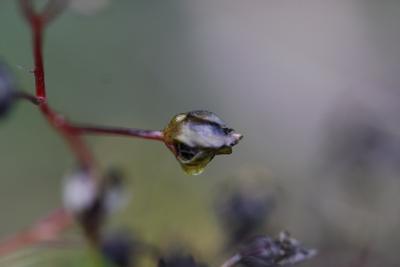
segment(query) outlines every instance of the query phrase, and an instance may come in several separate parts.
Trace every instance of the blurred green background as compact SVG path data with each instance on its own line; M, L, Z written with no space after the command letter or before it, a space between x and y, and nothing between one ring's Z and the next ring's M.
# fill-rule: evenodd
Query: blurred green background
M86 10L79 9L79 0L73 0L73 6L51 25L46 33L45 52L46 79L50 104L69 118L78 122L161 130L176 113L199 109L212 110L245 137L231 155L216 158L201 176L186 176L171 153L160 143L117 137L89 137L88 141L102 169L117 166L127 174L131 198L128 206L112 219L111 227L121 226L133 229L144 239L167 248L175 239L187 244L198 258L207 260L217 267L225 257L221 251L224 241L213 207L216 198L224 193L225 185L261 181L269 191L278 187L279 202L264 230L272 235L286 228L303 242L320 250L320 255L303 266L346 266L366 248L370 251L367 266L398 266L400 261L394 250L400 243L400 237L397 230L400 220L400 182L395 164L386 167L387 158L400 158L400 151L388 141L390 152L383 150L370 159L371 151L359 150L364 146L370 147L369 139L357 147L351 146L369 134L364 131L357 132L360 121L370 123L387 135L394 144L399 143L400 79L400 54L398 50L400 15L400 4L395 1L244 1L142 1L122 0L105 2L103 7L88 15ZM74 160L64 142L46 123L36 108L26 103L20 103L0 126L0 212L0 236L6 236L28 225L50 210L61 205L61 187L63 176L74 167ZM2 0L0 4L0 57L11 66L22 89L33 93L32 63L30 34L18 11L16 1ZM3 266L40 266L71 266L81 260L81 252L58 249L57 257L52 249L39 249L27 258L12 260ZM346 161L348 155L369 156L368 166L352 164L337 167L337 159ZM350 130L355 125L356 133L353 139L347 137ZM51 255L36 261L31 258ZM331 156L332 150L339 151L337 156Z

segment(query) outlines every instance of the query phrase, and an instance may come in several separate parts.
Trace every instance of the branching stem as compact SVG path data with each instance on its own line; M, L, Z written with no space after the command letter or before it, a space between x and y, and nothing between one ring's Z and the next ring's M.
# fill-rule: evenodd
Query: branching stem
M81 125L74 125L74 129L77 133L82 134L88 134L111 135L115 135L133 137L152 140L163 141L163 132L155 130L145 130L132 128L114 127L95 126Z
M60 233L68 227L72 222L72 216L63 209L61 208L54 211L47 216L39 220L36 224L31 227L12 236L3 240L0 244L0 257L16 251L25 247L36 244L42 242L52 241L56 240Z
M18 92L14 93L13 97L16 99L22 100L26 100L30 102L35 105L39 105L40 103L39 99L36 96L26 92L20 91L16 91Z
M236 265L241 259L242 258L240 254L236 254L224 262L221 266L222 267L232 267Z
M121 127L103 126L75 123L68 121L63 117L60 114L54 113L53 116L57 116L59 117L54 119L57 120L60 125L68 126L70 128L67 130L72 132L76 135L111 135L119 136L134 137L144 139L160 141L164 141L164 136L162 131L156 130L146 130L142 129ZM41 99L36 96L26 92L19 91L15 95L16 98L29 101L33 104L41 107L41 109L45 108L46 106L49 107L46 103L41 103ZM46 110L46 112L52 112L51 108L50 110Z
M102 127L83 125L74 125L53 109L48 103L45 80L45 72L43 54L43 41L44 31L46 27L62 10L66 4L61 0L57 2L50 2L44 9L42 13L35 11L31 0L19 0L19 2L22 13L29 25L32 33L32 42L34 65L35 89L35 96L25 92L18 92L13 96L17 99L27 100L37 106L47 121L63 138L70 148L78 162L80 167L88 171L90 174L91 179L95 179L95 163L91 153L81 135L86 134L100 134L130 136L153 140L163 140L163 134L159 131L155 131L113 127ZM71 225L73 221L73 216L64 209L59 208L46 217L38 221L35 225L0 242L0 256L6 255L22 248L45 241L52 241L56 239L60 233ZM86 233L89 241L98 239L90 236ZM90 242L94 247L100 244L94 244Z

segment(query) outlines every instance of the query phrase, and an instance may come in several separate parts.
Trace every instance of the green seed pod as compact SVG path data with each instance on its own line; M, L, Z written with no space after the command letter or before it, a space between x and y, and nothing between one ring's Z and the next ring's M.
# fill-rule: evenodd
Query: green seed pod
M175 116L173 118L164 130L164 140L166 144L175 155L185 172L192 175L196 175L202 173L207 164L213 159L215 155L226 154L231 154L233 146L237 144L242 137L242 135L227 127L223 121L213 113L208 111L192 111L187 113L182 113Z

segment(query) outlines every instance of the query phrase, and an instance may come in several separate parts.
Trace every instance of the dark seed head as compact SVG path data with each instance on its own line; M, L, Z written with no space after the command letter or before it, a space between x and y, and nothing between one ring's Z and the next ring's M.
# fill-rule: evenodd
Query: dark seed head
M249 195L242 192L235 192L228 195L224 198L220 199L217 208L217 212L231 245L235 245L247 239L251 236L262 231L262 229L266 224L269 215L274 206L274 199L268 195L254 196L256 195Z
M121 232L108 237L102 243L101 250L105 258L116 266L121 267L132 267L135 257L135 243L133 239L129 234Z

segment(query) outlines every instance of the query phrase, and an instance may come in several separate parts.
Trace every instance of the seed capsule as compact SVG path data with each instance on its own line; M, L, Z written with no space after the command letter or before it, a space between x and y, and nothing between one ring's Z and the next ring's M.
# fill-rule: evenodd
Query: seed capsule
M213 159L215 155L226 154L231 154L233 146L237 144L242 137L242 135L227 127L223 121L213 113L208 111L192 111L187 113L182 113L175 116L173 118L164 130L164 139L166 144L175 155L185 172L192 175L196 175L202 173L207 164Z

